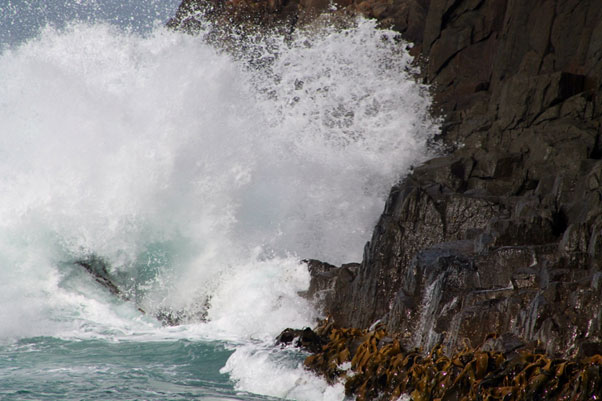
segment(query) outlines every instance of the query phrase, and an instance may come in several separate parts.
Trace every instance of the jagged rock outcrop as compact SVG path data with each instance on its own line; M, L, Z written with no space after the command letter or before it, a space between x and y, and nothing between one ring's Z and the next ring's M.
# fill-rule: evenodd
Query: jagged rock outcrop
M441 342L452 352L464 338L479 345L488 333L495 332L525 342L538 341L551 354L593 353L602 341L602 72L602 2L596 0L351 0L338 2L345 11L357 12L379 20L382 26L394 28L416 44L412 50L422 65L422 79L431 85L435 102L433 112L444 117L441 140L449 150L447 155L432 160L415 169L404 181L394 186L359 266L335 268L313 262L314 286L324 306L337 325L366 328L379 319L389 331L399 334L407 347L422 346L427 349ZM171 26L194 26L190 11L206 7L225 23L284 24L291 30L300 20L327 8L328 1L296 0L244 0L215 1L185 0Z
M147 314L147 312L140 303L136 295L137 291L133 288L125 288L110 271L110 264L100 256L93 254L73 260L73 266L81 267L102 287L106 289L110 294L123 301L133 303L138 311L143 314ZM160 306L153 307L150 313L154 317L165 326L175 326L191 322L205 321L209 304L209 299L206 299L202 302L195 302L187 309L176 310L170 307Z
M601 268L602 204L600 135L602 116L602 3L595 1L437 1L400 1L397 9L387 1L385 12L374 12L386 2L364 1L357 6L385 22L389 21L416 40L425 62L424 79L433 85L436 104L445 116L444 141L455 149L451 154L425 163L392 189L387 205L365 250L363 262L349 290L326 309L345 311L336 324L365 328L381 318L389 330L405 335L406 346L422 346L428 349L440 342L455 350L462 338L480 344L488 333L509 333L525 341L539 341L548 352L566 356L582 352L602 340L602 303ZM400 14L413 19L411 25Z

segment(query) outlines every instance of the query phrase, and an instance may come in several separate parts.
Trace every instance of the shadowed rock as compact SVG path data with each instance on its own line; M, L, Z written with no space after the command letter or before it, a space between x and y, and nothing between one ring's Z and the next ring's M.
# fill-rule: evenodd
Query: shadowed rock
M278 336L276 340L278 344L287 345L293 345L309 352L316 353L321 351L323 346L328 343L328 338L319 335L310 328L301 329L303 330L287 328Z
M602 88L602 5L596 1L551 1L521 2L505 0L463 1L363 0L348 7L380 21L382 25L394 27L416 43L414 50L423 66L423 79L432 85L437 109L444 117L442 141L453 153L426 162L392 189L383 212L364 251L363 263L341 277L342 269L311 261L312 287L336 326L367 328L379 319L390 331L400 334L405 347L443 344L453 351L466 339L477 345L490 333L506 334L525 342L539 342L548 353L566 356L585 352L602 339L602 187L601 108Z
M113 281L108 271L106 262L100 258L95 256L91 256L86 258L75 261L74 264L83 267L100 285L108 290L112 294L125 301L129 301L129 297L119 289L119 288Z
M94 278L96 282L106 289L113 295L125 302L132 302L131 297L116 284L116 282L109 272L109 266L105 260L95 255L92 255L75 261L74 264L81 267ZM152 315L165 326L175 326L186 323L206 321L207 311L209 307L209 300L205 298L204 302L194 304L187 310L175 310L166 307L160 308ZM138 303L136 306L141 313L146 314L146 312Z

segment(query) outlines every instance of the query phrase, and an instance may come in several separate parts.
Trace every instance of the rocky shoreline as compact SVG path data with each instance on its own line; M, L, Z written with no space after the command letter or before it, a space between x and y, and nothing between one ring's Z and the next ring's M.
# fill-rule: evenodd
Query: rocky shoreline
M446 116L445 141L456 148L451 154L426 163L393 188L354 280L338 293L326 310L342 311L334 320L342 326L365 328L380 319L391 332L403 334L405 345L430 348L439 343L454 351L464 339L478 345L488 333L510 334L526 342L538 341L549 354L567 357L600 343L602 332L600 272L602 221L600 174L600 140L602 111L599 101L602 67L602 4L594 2L547 1L527 5L516 2L475 1L431 2L425 13L422 40L422 54L427 57L425 79L434 86L437 103Z
M418 167L393 188L360 263L337 267L316 261L309 262L313 283L308 295L319 299L335 330L362 333L377 322L402 349L445 350L446 359L479 346L488 338L498 338L545 353L546 358L592 358L602 353L602 67L602 4L597 0L541 0L530 2L505 0L345 0L332 13L360 13L400 32L406 39L415 43L413 52L422 68L422 79L432 87L435 104L432 112L445 118L441 140L449 152ZM329 9L330 2L319 0L241 0L217 1L185 0L169 26L195 30L194 12L204 11L227 25L283 26L287 31ZM330 340L322 352L327 352L338 340ZM505 352L500 347L486 352ZM498 357L487 353L490 362ZM508 399L501 393L495 399ZM313 366L317 356L307 364Z
M366 328L379 319L390 332L402 334L404 346L429 349L440 343L453 352L466 340L478 345L490 333L509 334L525 342L538 342L549 355L568 357L590 350L602 351L602 296L601 279L602 200L600 146L602 111L600 104L602 65L602 4L592 1L551 1L528 4L509 1L431 1L424 14L424 34L414 36L426 61L425 80L434 86L435 97L446 118L444 134L446 143L456 149L448 155L428 161L393 188L354 279L339 287L325 310L336 311L335 321L339 326Z
M449 356L440 344L427 353L422 349L404 349L399 338L388 333L381 324L368 330L337 328L331 322L325 321L313 331L309 329L299 330L285 330L277 340L284 345L294 341L296 346L312 353L305 361L305 366L323 376L331 383L345 382L345 393L359 401L370 400L398 400L405 394L415 401L440 400L501 400L512 401L553 399L558 400L597 400L602 386L602 355L596 355L570 360L549 357L543 350L525 345L503 336L489 335L481 345L475 348L466 343Z

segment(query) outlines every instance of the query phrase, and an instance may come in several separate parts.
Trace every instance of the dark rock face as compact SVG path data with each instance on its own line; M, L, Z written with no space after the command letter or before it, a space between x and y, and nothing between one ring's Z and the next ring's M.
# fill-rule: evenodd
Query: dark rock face
M435 104L432 111L445 117L441 138L450 153L416 168L404 181L394 186L359 266L334 268L314 261L309 263L314 279L309 295L318 297L336 325L366 328L379 319L389 331L400 335L406 348L443 344L453 351L464 338L478 345L492 332L524 342L537 342L550 353L566 356L594 352L602 340L602 2L598 0L350 0L337 2L346 9L378 19L383 27L393 27L417 45L412 49L422 66L424 81L432 85ZM190 11L204 7L234 23L243 20L258 24L284 23L290 30L302 19L325 9L329 2L316 0L241 0L217 1L185 0L171 26L191 25Z
M366 328L379 319L405 339L405 346L432 347L440 342L454 350L464 338L480 345L488 333L507 333L525 341L538 341L548 352L569 356L602 340L602 299L601 272L602 200L600 146L602 111L599 100L602 92L602 3L595 1L434 1L362 2L356 7L404 32L411 39L416 41L425 60L424 79L433 85L437 106L445 114L444 141L455 149L450 155L429 161L393 188L364 256L355 281L327 309L344 310L337 325Z
M306 260L311 277L311 282L308 291L302 295L312 300L318 305L322 305L326 307L326 313L330 315L335 321L342 322L345 318L347 311L345 296L352 290L351 284L355 281L360 264L356 263L351 263L336 267L329 264L315 260Z

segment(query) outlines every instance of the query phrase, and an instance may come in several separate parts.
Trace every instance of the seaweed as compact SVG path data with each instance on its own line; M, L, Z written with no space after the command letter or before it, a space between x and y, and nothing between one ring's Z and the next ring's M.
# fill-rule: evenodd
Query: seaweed
M421 349L406 350L402 347L400 339L388 333L381 326L369 331L351 328L336 328L326 320L316 329L316 333L327 340L320 350L306 358L305 365L308 369L317 372L333 383L339 381L344 382L347 395L355 396L358 401L377 400L396 400L403 394L409 394L414 401L449 401L453 400L470 401L474 400L485 401L561 400L576 401L599 399L602 392L602 355L596 355L575 360L566 360L553 358L535 349L525 349L505 354L500 352L475 348L466 343L462 350L450 354L440 345L426 353Z

